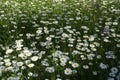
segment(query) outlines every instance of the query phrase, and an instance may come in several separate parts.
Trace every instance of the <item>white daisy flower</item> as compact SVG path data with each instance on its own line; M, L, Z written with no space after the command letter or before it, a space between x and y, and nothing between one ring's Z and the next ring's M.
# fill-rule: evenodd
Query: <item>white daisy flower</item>
M70 68L66 68L64 71L64 74L69 75L73 74L72 73L72 70Z
M26 49L22 52L27 56L31 56L32 55L32 51L30 51Z
M85 69L89 69L89 66L87 65L83 65L84 70Z
M58 78L55 80L63 80L59 78Z
M47 67L45 70L50 73L53 73L55 71L54 67Z
M16 50L22 50L20 49L24 46L22 44L23 40L22 39L20 40L16 40Z
M116 74L118 71L119 70L115 67L113 67L112 69L111 67L111 72Z
M28 76L33 76L33 74L34 73L30 72L29 71Z
M77 63L72 63L72 67L75 68L79 67L79 64Z
M61 66L65 66L67 64L65 63L60 63Z
M31 64L26 65L30 68L34 67L35 66L32 62Z
M106 80L116 80L114 78L108 77L108 79Z
M22 66L23 64L23 62L17 62L17 66Z
M34 56L32 57L31 58L32 61L37 61L38 60L38 56Z
M107 69L108 67L108 66L102 63L100 63L99 67L102 69Z
M60 61L63 63L66 63L67 61L67 59L63 57L61 59L60 57Z
M95 38L92 34L89 38L89 41L94 41Z
M5 64L6 66L10 66L11 64L11 62L6 62Z
M13 52L13 49L7 49L6 52L6 54L9 54Z

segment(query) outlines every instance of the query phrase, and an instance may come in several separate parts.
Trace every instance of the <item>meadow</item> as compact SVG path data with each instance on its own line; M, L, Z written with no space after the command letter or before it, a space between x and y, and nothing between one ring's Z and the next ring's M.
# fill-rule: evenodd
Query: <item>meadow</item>
M0 0L0 80L120 80L120 0Z

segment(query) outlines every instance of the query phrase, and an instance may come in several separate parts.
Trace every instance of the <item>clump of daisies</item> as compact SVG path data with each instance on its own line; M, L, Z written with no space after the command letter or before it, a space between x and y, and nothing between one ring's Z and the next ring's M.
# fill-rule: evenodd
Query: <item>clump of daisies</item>
M120 23L120 17L119 3L112 0L106 0L102 1L90 0L69 0L71 1L63 0L55 0L51 1L45 0L24 1L12 0L7 1L5 0L1 0L0 5L0 21L1 25L0 30L0 80L28 80L26 79L34 80L32 79L41 80L79 80L77 79L86 80L96 80L100 79L105 80L120 80L120 57L119 59L120 53L120 27L119 29Z

